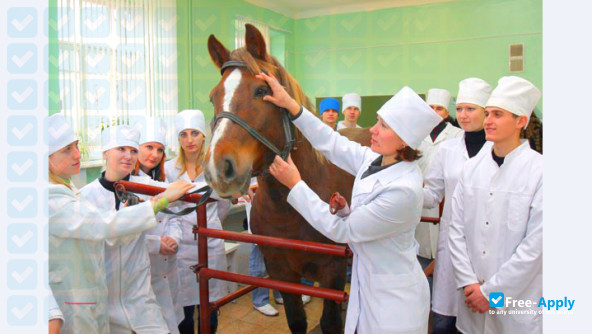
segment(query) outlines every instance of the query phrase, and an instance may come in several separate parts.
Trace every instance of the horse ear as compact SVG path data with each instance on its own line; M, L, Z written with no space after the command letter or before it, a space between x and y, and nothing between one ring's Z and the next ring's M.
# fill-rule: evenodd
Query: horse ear
M224 63L229 60L230 56L229 50L224 47L221 42L214 37L214 35L210 35L208 41L208 50L211 58L215 65L220 69Z
M266 45L263 36L257 28L250 24L245 25L246 30L245 35L245 40L246 48L253 57L257 59L264 60L266 59Z

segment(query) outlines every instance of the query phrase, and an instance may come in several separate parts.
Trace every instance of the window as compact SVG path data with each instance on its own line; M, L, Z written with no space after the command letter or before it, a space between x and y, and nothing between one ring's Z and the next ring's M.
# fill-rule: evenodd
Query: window
M73 127L80 140L83 162L101 161L101 129L116 124L134 125L145 121L147 117L161 117L167 124L168 135L167 143L176 144L173 128L173 117L178 112L177 89L176 0L150 0L140 1L118 0L58 0L57 18L59 58L53 62L59 69L59 89L60 111L73 120Z
M277 27L271 26L265 23L241 16L237 16L235 22L235 48L239 48L245 46L245 24L250 24L256 27L263 35L266 45L267 52L276 58L281 64L285 66L286 50L286 35L291 32Z

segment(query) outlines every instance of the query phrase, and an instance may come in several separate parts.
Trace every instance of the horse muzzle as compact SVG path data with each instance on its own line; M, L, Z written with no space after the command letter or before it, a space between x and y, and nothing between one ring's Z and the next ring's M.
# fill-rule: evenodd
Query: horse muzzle
M234 157L230 155L224 155L213 161L208 161L214 158L209 156L206 165L205 163L204 175L206 181L216 192L221 197L228 198L237 193L246 194L247 191L250 184L251 172L251 165L249 164L239 165Z

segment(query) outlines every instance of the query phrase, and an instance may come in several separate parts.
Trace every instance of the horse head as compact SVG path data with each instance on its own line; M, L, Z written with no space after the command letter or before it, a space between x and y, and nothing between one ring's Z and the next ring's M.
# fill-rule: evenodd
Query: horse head
M293 97L299 102L310 108L310 104L297 83L273 56L267 54L265 41L262 35L254 26L246 24L245 46L231 52L211 34L208 40L208 49L212 60L222 73L221 81L210 91L210 100L213 105L215 117L212 123L212 139L204 160L204 172L206 180L221 197L228 197L238 192L246 193L252 175L258 175L267 169L279 151L288 151L290 147L290 137L286 135L286 121L284 112L271 103L263 101L264 96L273 93L265 81L254 76L262 71L271 72Z

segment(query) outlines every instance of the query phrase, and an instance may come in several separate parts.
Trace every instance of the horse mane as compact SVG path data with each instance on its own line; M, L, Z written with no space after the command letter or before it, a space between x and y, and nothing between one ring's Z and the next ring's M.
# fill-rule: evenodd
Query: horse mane
M251 74L255 75L264 71L268 73L273 73L277 80L296 101L296 102L315 114L318 115L315 110L310 100L303 91L299 83L294 78L280 63L276 58L268 54L265 55L266 60L255 59L245 47L241 47L232 51L230 54L230 59L242 61L246 64L247 68ZM320 164L324 164L328 163L327 159L318 151L311 147L317 160ZM295 136L296 142L301 142L305 139L297 128L295 130Z

